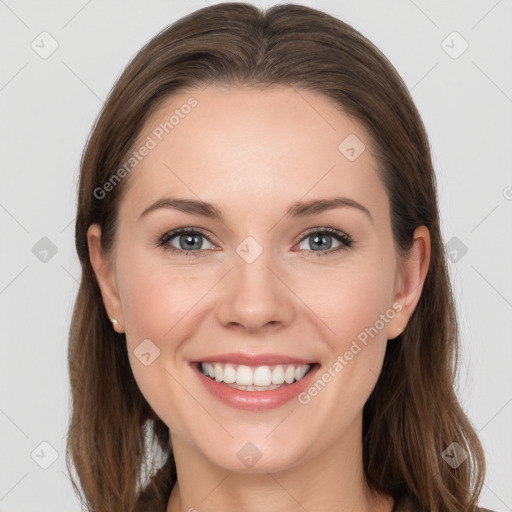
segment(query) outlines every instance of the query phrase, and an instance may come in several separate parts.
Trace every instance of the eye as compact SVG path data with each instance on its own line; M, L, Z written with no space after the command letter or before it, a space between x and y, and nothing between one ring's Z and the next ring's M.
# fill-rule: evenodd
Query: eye
M160 238L157 245L170 252L193 256L197 256L204 255L206 251L214 249L214 246L207 236L197 228L187 227L164 233ZM330 255L344 249L352 247L353 242L351 238L344 233L333 228L326 227L310 229L299 243L299 248L314 256L325 256Z
M193 255L199 255L200 251L212 249L213 245L206 236L195 228L182 228L180 229L165 233L159 240L158 245L171 252L175 252Z
M299 244L299 248L314 254L316 256L326 256L352 246L353 242L349 236L333 228L315 228L304 237Z

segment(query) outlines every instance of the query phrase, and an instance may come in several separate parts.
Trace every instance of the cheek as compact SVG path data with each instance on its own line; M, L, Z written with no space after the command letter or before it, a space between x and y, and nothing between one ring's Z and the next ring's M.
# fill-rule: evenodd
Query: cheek
M322 322L326 339L330 339L330 344L337 353L348 343L367 328L373 326L379 318L381 314L385 314L391 305L394 268L390 259L368 258L363 264L360 260L355 264L348 263L336 268L322 269L298 280L295 289L297 294ZM385 336L385 330L379 321L378 326Z
M387 323L383 317L389 321L395 314L394 310L389 311L394 267L391 260L369 258L364 265L350 265L336 272L316 273L301 291L304 302L322 319L325 346L328 350L320 372L314 382L299 398L299 402L303 407L309 424L321 430L327 444L347 428L360 412L375 386L380 373L387 343Z
M198 278L192 268L188 269L170 265L166 263L164 258L146 255L142 253L138 256L134 254L119 263L120 291L127 331L133 340L148 338L158 340L171 339L173 329L193 310L194 306L204 294L207 284L204 278Z
M164 422L178 432L182 431L186 432L187 416L190 399L175 382L181 380L178 366L181 343L187 339L187 326L194 311L194 306L204 293L204 282L176 267L171 268L161 258L158 263L151 257L143 253L138 254L134 251L130 256L118 261L119 288L125 321L127 347L130 364L134 377L141 392L151 407ZM144 364L144 353L149 353L150 364Z
M335 411L334 415L336 428L360 409L370 394L380 373L387 344L387 329L389 321L395 316L396 312L391 306L395 270L393 252L389 251L389 256L382 256L386 252L372 251L372 254L360 255L352 260L336 269L330 269L318 272L303 281L298 294L321 320L324 341L328 350L323 361L324 365L320 380L325 373L326 391L321 383L304 397L303 403L314 402L315 412L322 421L329 421L323 415L323 411ZM323 398L316 399L317 394Z

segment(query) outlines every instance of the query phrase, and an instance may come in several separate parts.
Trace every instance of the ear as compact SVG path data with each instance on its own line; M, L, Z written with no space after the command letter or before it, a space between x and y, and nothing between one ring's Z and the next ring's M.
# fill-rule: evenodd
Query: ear
M405 330L407 324L419 301L427 274L430 262L431 244L429 230L424 226L419 226L415 231L413 235L413 243L409 255L400 261L396 282L395 294L393 303L399 303L402 308L399 314L395 316L388 326L388 339L393 339Z
M115 319L117 323L113 322L113 326L116 331L121 333L124 332L124 320L121 303L117 289L112 261L104 252L101 243L101 228L99 224L92 224L87 231L87 236L89 252L89 257L100 288L105 308L110 319Z

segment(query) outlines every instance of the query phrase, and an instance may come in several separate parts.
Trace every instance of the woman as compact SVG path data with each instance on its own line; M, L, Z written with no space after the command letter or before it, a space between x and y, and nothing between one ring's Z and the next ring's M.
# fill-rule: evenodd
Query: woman
M71 326L69 356L73 406L68 442L68 464L76 469L84 501L91 511L321 510L326 511L475 511L484 476L482 447L454 392L458 331L439 223L435 179L425 128L406 88L394 68L372 44L350 26L320 11L296 5L275 6L264 13L247 4L218 4L189 14L159 34L139 52L116 83L91 134L82 161L75 241L83 272Z

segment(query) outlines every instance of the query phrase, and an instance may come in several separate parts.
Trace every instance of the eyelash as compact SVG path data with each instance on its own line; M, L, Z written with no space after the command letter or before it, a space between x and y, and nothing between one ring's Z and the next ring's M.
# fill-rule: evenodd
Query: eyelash
M315 228L307 230L303 237L299 240L299 244L304 240L313 234L328 235L336 239L340 244L337 248L324 251L313 251L309 250L304 252L308 253L308 257L318 257L327 256L352 247L353 243L351 237L336 229L329 227ZM207 249L202 249L194 251L185 251L169 245L168 242L174 238L183 234L191 234L200 235L208 239L207 235L197 228L193 228L187 227L174 230L163 234L159 239L156 245L164 250L174 254L182 254L188 256L203 256Z

